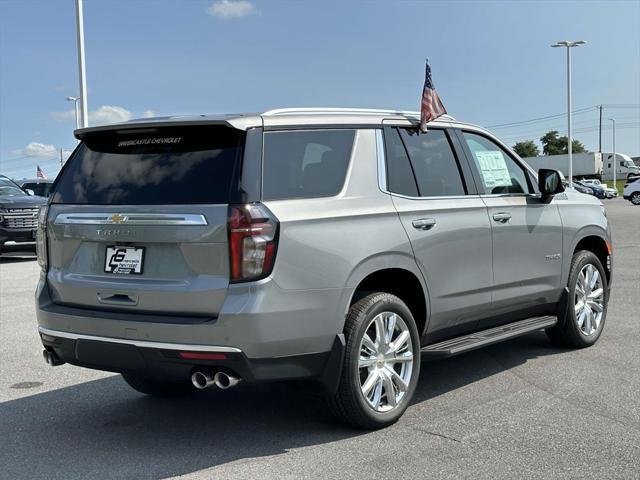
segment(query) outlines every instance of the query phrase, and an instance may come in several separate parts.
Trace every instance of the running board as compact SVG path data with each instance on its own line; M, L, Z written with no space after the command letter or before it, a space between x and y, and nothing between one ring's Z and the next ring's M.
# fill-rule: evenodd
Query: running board
M486 330L469 334L423 347L421 351L426 357L445 357L455 355L513 338L535 331L553 326L557 323L557 317L553 316L541 316L539 317L533 317Z

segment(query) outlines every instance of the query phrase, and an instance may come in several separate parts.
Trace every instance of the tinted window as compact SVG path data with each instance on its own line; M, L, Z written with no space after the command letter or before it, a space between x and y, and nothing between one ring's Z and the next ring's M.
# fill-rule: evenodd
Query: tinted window
M288 131L266 132L264 136L263 181L263 199L270 200L334 196L339 193L344 183L355 136L355 130L312 130L308 131Z
M22 189L29 189L34 191L35 195L44 197L48 196L52 184L47 182L41 183L26 183L22 185Z
M419 195L415 179L411 165L404 146L396 128L386 128L385 133L387 181L387 187L390 192L416 197Z
M209 126L205 127L154 128L90 133L66 164L57 183L52 199L54 203L95 204L188 204L227 203L239 168L244 132L226 127Z
M459 167L447 136L444 130L432 129L425 133L420 133L415 129L399 129L405 146L409 155L418 186L419 195L423 197L432 196L450 196L465 195L466 193Z
M485 193L492 194L514 193L518 194L530 192L524 167L521 166L499 146L487 138L470 132L463 132L464 137L479 171L485 188Z

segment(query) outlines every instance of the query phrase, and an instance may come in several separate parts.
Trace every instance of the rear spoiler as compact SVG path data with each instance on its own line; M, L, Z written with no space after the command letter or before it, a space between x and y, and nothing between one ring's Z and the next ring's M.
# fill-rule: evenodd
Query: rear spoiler
M262 120L260 116L213 116L204 115L200 116L187 116L159 117L147 119L137 119L126 122L83 128L74 130L74 137L81 141L86 135L98 132L113 131L124 131L137 129L171 127L213 125L224 126L245 131L250 128L262 126Z

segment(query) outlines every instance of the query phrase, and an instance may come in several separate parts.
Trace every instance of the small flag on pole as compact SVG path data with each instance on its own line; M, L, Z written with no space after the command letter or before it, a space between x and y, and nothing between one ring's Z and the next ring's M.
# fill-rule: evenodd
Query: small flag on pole
M430 66L429 66L427 58L426 65L425 80L422 97L421 105L420 132L427 132L427 123L434 120L447 112L440 99L433 85Z
M43 171L42 170L38 164L37 166L37 171L36 176L38 180L41 179L46 180L47 178Z

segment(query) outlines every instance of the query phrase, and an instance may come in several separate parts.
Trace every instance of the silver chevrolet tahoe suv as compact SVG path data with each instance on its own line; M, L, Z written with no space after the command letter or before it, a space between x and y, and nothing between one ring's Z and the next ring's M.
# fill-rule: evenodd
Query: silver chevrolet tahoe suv
M48 206L40 211L37 244L41 275L36 294L36 311L45 359L50 365L70 364L120 373L132 388L149 395L175 395L215 386L223 390L242 382L315 379L325 388L330 407L344 420L362 428L378 428L394 423L411 403L423 359L451 356L543 328L554 343L584 348L596 342L604 326L612 272L610 233L605 211L598 199L564 188L557 170L532 171L519 157L487 131L445 116L429 124L427 133L419 133L416 113L372 109L280 109L260 114L155 118L75 131L79 144L54 184Z

